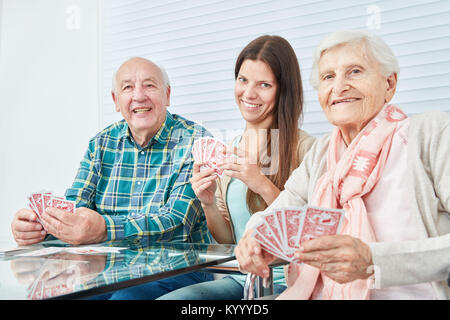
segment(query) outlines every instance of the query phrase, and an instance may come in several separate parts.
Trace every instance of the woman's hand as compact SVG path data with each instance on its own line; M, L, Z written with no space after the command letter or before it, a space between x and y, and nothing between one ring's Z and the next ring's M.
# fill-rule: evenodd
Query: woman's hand
M249 189L263 197L267 204L269 204L278 196L279 192L278 188L262 173L257 161L256 157L253 156L238 148L227 149L234 156L226 158L223 164L219 164L219 168L223 169L225 174L231 177L241 180Z
M328 277L339 283L344 283L353 281L359 279L366 279L373 273L372 258L370 247L362 241L356 238L346 235L336 235L334 236L326 236L318 238L302 243L302 248L295 253L294 257L299 261L317 268Z
M200 171L201 163L194 162L193 174L190 180L193 190L197 197L204 206L212 206L215 202L215 193L217 186L215 180L217 176L215 174L213 168L208 168L204 171Z

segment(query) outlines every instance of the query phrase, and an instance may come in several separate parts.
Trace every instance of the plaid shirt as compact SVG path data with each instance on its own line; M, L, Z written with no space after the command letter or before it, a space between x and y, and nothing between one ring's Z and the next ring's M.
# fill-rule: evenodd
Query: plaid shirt
M207 243L211 241L204 214L199 201L196 197L189 182L192 173L193 161L191 151L193 143L198 137L210 134L202 127L182 117L167 112L166 121L145 148L133 141L125 119L111 125L90 140L89 146L82 161L73 185L65 192L66 199L77 201L77 207L87 207L100 213L106 221L108 240L120 240L125 238L146 236L153 241L181 241Z

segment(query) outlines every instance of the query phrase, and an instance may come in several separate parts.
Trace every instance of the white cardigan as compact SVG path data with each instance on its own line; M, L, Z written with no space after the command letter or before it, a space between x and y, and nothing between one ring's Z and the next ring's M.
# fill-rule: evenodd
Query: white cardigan
M407 182L410 189L411 205L417 218L418 229L425 240L395 242L387 242L367 243L371 248L375 274L375 285L380 288L428 282L432 283L437 299L450 299L450 288L446 285L450 270L450 115L442 112L430 112L410 117L408 136L408 169L409 173ZM285 185L285 189L265 211L269 211L276 207L302 206L308 203L312 198L317 181L326 170L326 158L330 135L326 135L318 140L306 155L303 162L292 174ZM253 215L247 225L247 229L252 228L259 219L260 212Z

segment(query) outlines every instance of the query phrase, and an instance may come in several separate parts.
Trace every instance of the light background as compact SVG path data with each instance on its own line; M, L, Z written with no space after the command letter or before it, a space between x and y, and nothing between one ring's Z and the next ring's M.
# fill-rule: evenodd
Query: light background
M321 1L303 0L242 0L238 1L198 0L182 1L152 0L0 0L0 195L0 241L13 242L10 225L15 212L26 204L26 195L45 188L61 195L72 182L90 138L109 123L120 119L120 114L115 113L110 94L112 72L126 59L133 56L143 56L164 65L172 82L171 111L201 123L226 141L242 129L244 124L233 98L233 73L235 60L239 52L249 41L262 34L276 34L285 37L295 49L300 63L306 99L303 129L318 136L331 130L317 103L316 93L308 84L313 50L323 36L332 31L345 28L368 29L382 36L398 57L401 69L397 92L393 102L398 104L409 114L430 110L450 111L450 0Z

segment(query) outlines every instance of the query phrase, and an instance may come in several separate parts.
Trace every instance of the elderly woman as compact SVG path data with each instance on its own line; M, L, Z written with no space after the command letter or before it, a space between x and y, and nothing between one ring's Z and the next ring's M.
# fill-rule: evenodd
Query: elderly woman
M379 37L360 31L339 31L329 35L321 42L314 55L311 83L318 91L319 101L327 118L335 127L332 133L319 139L308 152L303 162L292 174L286 183L284 190L265 211L279 207L313 205L324 207L344 209L345 216L340 235L322 237L304 242L295 254L298 264L291 263L286 269L288 289L278 298L293 299L449 299L450 291L446 282L450 269L450 116L439 111L408 117L399 107L389 103L395 93L399 69L397 60L388 46ZM247 225L246 232L235 251L241 270L267 278L269 270L268 266L276 258L267 252L251 237L252 229L261 217L262 211L254 214Z

